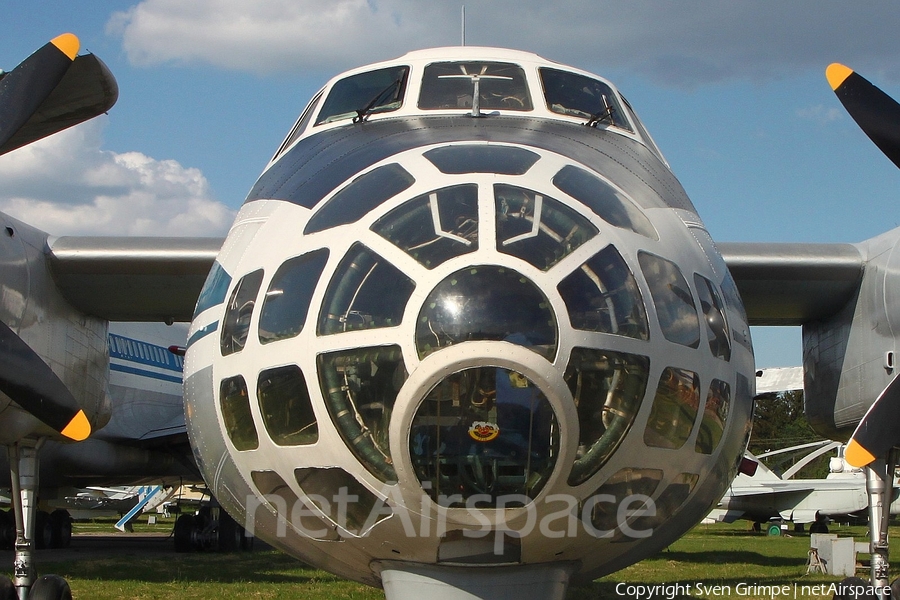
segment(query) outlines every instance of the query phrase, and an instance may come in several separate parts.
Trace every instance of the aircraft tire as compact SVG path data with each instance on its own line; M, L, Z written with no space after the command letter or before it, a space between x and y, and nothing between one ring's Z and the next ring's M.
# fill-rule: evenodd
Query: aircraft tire
M17 600L18 597L16 589L11 579L4 575L0 575L0 600Z
M781 528L779 524L770 524L767 529L767 535L771 537L776 537L781 535Z
M39 511L35 514L34 529L34 538L33 540L35 549L44 549L52 547L53 536L52 525L49 512L43 511Z
M44 575L37 580L32 587L29 596L29 600L72 600L72 595L69 585L64 578L56 575Z
M15 518L11 509L7 511L0 510L0 549L7 550L13 549L16 537L15 526Z
M57 509L50 514L50 519L52 538L50 548L67 548L71 545L72 529L72 522L70 514L65 509Z
M824 522L816 521L810 526L809 531L811 534L816 533L826 534L829 532L827 526Z
M219 515L217 532L218 542L218 549L222 552L233 552L239 550L241 545L241 539L243 536L243 530L231 516L226 513L224 509L219 509Z
M174 539L175 551L179 553L184 553L192 551L193 547L193 532L195 523L195 519L194 515L186 514L182 514L175 522L173 535Z
M900 598L900 577L896 578L891 584L891 598Z

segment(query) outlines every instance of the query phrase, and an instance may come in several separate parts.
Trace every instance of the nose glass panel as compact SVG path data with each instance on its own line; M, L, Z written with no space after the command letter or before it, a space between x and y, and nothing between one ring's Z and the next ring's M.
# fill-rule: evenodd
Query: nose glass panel
M493 266L479 266L458 271L439 283L429 295L421 310L416 329L416 342L420 359L444 347L467 341L506 341L526 347L549 359L555 355L557 344L556 320L546 297L529 279L510 269Z
M496 507L501 496L504 507L521 506L533 499L545 484L556 462L559 450L559 427L550 403L537 386L520 372L494 367L476 367L452 374L431 390L422 402L413 420L410 436L410 451L416 474L426 491L435 502L444 506L464 506L467 500L474 497L479 507Z

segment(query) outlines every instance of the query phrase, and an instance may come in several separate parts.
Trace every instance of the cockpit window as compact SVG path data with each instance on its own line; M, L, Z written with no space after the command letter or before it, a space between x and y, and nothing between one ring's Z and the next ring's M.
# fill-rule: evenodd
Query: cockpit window
M498 110L529 111L534 108L529 94L524 71L520 66L511 63L475 61L476 62L451 62L433 63L425 68L418 104L419 108L426 110L449 109L468 109L472 107L475 88L479 91L479 105L481 109Z
M324 90L316 94L307 106L295 124L293 128L273 158L273 160L282 154L306 129L320 101Z
M591 125L610 125L631 131L632 130L618 101L615 94L609 86L599 80L566 71L548 68L539 69L547 106L549 110L559 114L583 118Z
M357 117L361 118L369 114L387 112L400 108L404 96L409 68L405 66L394 66L347 77L334 84L317 118L316 125Z

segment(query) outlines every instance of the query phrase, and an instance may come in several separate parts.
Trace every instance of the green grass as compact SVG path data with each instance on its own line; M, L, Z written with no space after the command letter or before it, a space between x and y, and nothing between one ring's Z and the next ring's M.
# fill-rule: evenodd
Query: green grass
M308 567L276 551L259 551L251 553L214 554L136 553L108 558L43 564L42 572L55 572L69 579L76 600L89 598L98 600L129 598L156 600L192 598L215 600L234 597L261 599L380 599L384 597L381 591L335 577L324 571ZM832 596L801 594L802 587L837 582L840 578L823 575L805 575L809 536L802 533L776 537L750 532L744 522L699 526L658 555L588 585L571 589L568 598L573 600L623 597L616 594L616 584L683 584L691 593L676 598L739 598L746 600L769 598L767 594L754 594L738 588L738 584L785 585L791 588L791 598L796 583L799 598L813 600ZM112 532L112 522L76 523L76 531ZM831 532L865 541L865 527L833 527ZM166 532L171 528L171 519L149 527L143 518L136 530ZM708 588L715 585L730 586L730 594L725 590L704 594L695 594L697 583ZM900 560L892 564L894 577L900 569ZM900 531L892 529L893 539L900 539Z

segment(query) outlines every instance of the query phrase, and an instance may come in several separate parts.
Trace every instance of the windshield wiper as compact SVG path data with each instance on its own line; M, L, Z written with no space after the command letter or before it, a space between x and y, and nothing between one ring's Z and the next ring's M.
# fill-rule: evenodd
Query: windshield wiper
M396 89L398 89L405 76L401 76L390 84L376 95L364 108L356 110L357 116L353 118L352 123L358 123L366 121L369 115L373 113L375 108L381 105L381 102L386 98L388 94Z
M605 107L598 112L590 115L589 120L584 124L585 126L596 127L600 122L605 121L611 125L616 125L613 119L613 115L615 112L615 107L609 104L608 100L605 94L601 96Z

